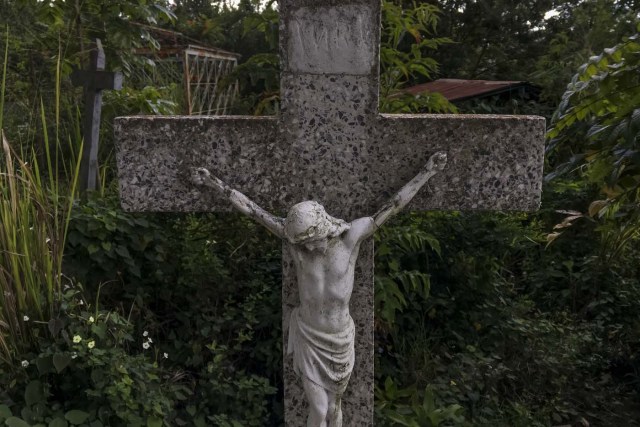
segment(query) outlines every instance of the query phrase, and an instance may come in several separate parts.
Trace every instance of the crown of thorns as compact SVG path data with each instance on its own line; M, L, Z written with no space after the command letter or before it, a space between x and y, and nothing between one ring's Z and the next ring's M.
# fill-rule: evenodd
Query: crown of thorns
M318 240L331 236L338 235L350 227L344 221L328 215L322 205L314 201L306 201L294 205L290 210L285 220L285 234L288 240L294 244Z

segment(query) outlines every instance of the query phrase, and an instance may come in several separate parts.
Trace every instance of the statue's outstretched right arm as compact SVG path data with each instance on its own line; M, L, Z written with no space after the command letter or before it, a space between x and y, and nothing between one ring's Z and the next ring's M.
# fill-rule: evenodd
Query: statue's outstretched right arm
M243 194L227 185L226 183L210 173L206 168L193 168L191 175L191 182L197 185L207 187L213 189L226 198L237 210L253 219L264 226L280 238L284 238L284 220L271 214L263 209L258 205Z

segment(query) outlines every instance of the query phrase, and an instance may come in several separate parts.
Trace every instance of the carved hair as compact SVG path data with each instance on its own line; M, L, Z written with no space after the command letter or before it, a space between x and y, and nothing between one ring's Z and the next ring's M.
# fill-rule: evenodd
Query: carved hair
M342 220L333 217L327 214L323 206L314 201L306 201L294 205L290 210L285 220L284 229L287 240L293 244L299 244L337 236L350 228L349 224Z

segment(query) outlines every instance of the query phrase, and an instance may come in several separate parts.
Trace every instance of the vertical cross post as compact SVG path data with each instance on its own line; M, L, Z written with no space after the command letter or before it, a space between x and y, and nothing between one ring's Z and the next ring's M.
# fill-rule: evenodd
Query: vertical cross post
M72 83L76 86L84 86L84 109L82 130L84 139L81 161L79 184L80 191L84 193L88 190L95 190L97 185L98 169L98 155L102 97L102 90L120 90L122 86L122 75L119 71L114 73L105 71L105 56L100 39L96 39L91 51L89 70L75 70L72 75Z
M444 151L448 156L447 167L416 195L408 209L417 210L441 209L536 210L540 201L545 125L544 118L531 116L387 115L378 114L380 0L280 0L279 7L281 18L280 38L282 111L279 117L125 117L116 119L117 153L122 207L130 211L230 211L232 206L222 197L193 186L189 178L189 169L203 166L270 212L281 215L298 202L312 199L323 205L329 214L348 221L372 214L419 171L433 152ZM373 242L365 241L361 246L349 308L356 326L356 360L349 385L342 399L345 427L373 426L374 339L373 332ZM291 356L284 356L286 425L293 427L306 426L307 404L300 379L294 374ZM283 328L286 335L291 308L299 305L298 284L289 250L283 252Z

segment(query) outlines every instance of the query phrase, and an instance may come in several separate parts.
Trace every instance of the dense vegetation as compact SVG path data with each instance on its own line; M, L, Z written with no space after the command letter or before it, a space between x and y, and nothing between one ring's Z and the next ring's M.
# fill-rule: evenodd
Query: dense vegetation
M524 111L549 117L547 173L541 210L534 214L444 212L400 216L376 235L376 420L379 425L432 426L631 426L640 424L640 244L640 48L637 0L534 1L452 0L416 2L384 1L381 109L388 112L468 112L466 105L454 106L436 93L415 97L398 95L400 87L440 77L489 78L530 81L542 87L542 99L525 104L472 106L489 112ZM263 426L282 425L280 277L280 243L260 227L235 215L126 214L118 207L110 122L115 115L178 112L175 86L131 86L105 97L101 154L101 190L81 200L75 191L80 144L81 94L68 80L72 68L84 66L91 37L103 38L110 69L122 69L132 82L138 70L154 65L130 53L133 46L158 45L147 28L130 22L174 28L198 41L242 53L244 61L233 76L241 83L241 95L233 110L241 114L275 114L278 108L277 11L272 3L243 0L234 8L215 1L179 0L173 5L143 1L0 0L0 127L2 134L0 189L0 422L9 426L128 425Z

